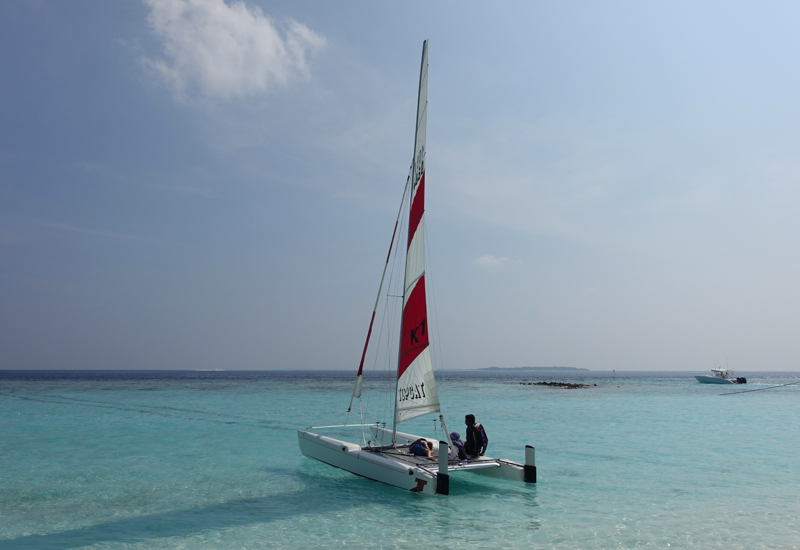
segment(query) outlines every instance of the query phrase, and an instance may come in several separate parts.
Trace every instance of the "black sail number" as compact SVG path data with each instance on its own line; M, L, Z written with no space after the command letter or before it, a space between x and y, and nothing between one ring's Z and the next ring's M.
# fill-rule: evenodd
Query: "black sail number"
M421 323L416 327L410 329L410 344L419 344L419 336L425 336L426 332L426 319L423 319Z
M410 400L422 399L426 398L424 389L425 383L421 383L419 384L409 384L408 386L398 389L399 395L399 401L402 402Z

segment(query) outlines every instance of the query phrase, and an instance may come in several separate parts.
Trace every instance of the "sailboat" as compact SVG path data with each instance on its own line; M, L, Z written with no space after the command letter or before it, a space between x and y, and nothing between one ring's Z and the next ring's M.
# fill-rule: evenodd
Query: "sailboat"
M397 363L393 421L389 430L384 422L366 423L362 415L361 423L311 427L298 431L299 446L303 455L360 476L402 489L423 494L449 494L449 476L454 473L465 472L532 483L536 483L535 449L526 445L524 464L502 459L479 456L475 458L458 459L441 411L431 355L425 282L425 173L428 67L428 49L426 40L423 45L418 95L414 154L402 201L409 195L408 224L399 351ZM433 457L417 456L410 452L410 447L420 436L398 431L398 424L425 415L439 415L433 421L441 426L441 436L432 442ZM364 363L389 261L388 255L372 315L351 398L349 412L355 399L361 399ZM355 443L320 434L322 430L336 429L338 434L342 428L360 428L361 442ZM390 256L403 208L401 204L390 245Z

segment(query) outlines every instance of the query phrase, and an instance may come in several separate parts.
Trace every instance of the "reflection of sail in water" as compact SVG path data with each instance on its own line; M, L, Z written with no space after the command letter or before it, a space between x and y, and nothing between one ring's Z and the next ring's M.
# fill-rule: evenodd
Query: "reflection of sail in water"
M438 470L429 458L416 456L410 452L410 445L420 437L396 431L400 423L424 415L441 413L431 357L426 289L425 250L425 170L427 111L428 57L426 41L423 45L418 96L414 153L410 176L403 194L403 203L408 193L408 236L404 244L406 253L396 383L392 429L388 431L381 422L369 423L364 420L365 408L361 400L363 368L389 260L387 256L375 306L373 310L349 408L358 398L362 414L361 423L354 425L325 426L312 429L357 427L364 434L360 445L302 430L298 434L301 451L307 456L362 476L415 492L448 494L449 490L449 473L468 470L485 475L534 482L536 477L532 447L526 447L526 462L524 466L507 460L484 457L460 460L448 458L450 442L443 416L439 414L438 418L445 440L434 443L434 454L438 454ZM398 224L396 220L390 248L391 253Z

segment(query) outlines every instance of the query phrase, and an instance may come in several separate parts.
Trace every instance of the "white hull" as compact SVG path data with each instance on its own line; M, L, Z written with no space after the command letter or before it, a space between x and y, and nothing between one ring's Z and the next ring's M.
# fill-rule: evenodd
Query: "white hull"
M366 478L413 492L433 495L437 493L437 479L440 467L438 461L411 455L402 449L369 450L358 445L307 431L297 431L301 452L306 456ZM482 457L475 460L450 460L447 464L447 475L459 471L472 471L479 474L525 482L525 467L521 464L505 460ZM391 431L371 427L371 431L377 442L391 438ZM397 446L410 443L420 438L414 435L397 432ZM434 453L438 453L438 442L434 442Z
M714 384L732 384L736 383L736 381L723 378L712 376L696 375L695 377L699 383Z

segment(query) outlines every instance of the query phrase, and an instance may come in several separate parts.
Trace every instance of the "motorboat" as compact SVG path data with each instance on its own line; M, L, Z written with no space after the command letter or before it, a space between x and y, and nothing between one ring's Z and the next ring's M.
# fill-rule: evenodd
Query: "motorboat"
M725 368L713 368L711 370L714 376L700 375L695 376L698 382L708 384L743 384L747 383L746 377L736 377L733 370Z

